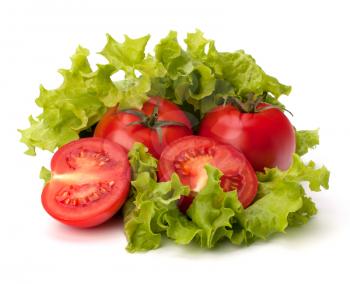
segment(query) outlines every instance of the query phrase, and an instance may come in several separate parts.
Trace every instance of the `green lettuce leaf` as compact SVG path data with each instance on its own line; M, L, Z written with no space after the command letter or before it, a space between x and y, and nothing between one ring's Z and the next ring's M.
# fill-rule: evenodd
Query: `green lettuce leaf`
M307 153L309 149L312 149L316 147L319 143L319 133L318 135L319 129L314 129L316 130L302 130L296 131L296 153L300 156L301 156Z
M189 75L193 69L193 65L190 56L184 51L180 45L177 40L177 33L174 31L170 31L167 37L161 40L159 44L155 48L155 55L158 61L162 63L166 69L169 76L172 80L176 80L180 76L185 75Z
M301 182L308 182L310 189L314 191L320 191L322 187L328 190L329 175L329 171L324 167L317 169L312 161L305 165L296 153L293 158L293 162L290 168L286 171L281 171L277 168L269 169L265 169L265 173L258 173L259 185L258 193L255 202L245 210L244 214L240 216L240 220L245 228L253 235L259 238L265 239L270 235L277 232L284 232L290 221L292 225L303 224L307 222L317 211L315 205L309 197L305 196L305 192Z
M196 237L197 237L196 241L203 247L210 248L214 247L217 242L225 238L231 239L233 232L231 225L231 221L235 216L237 212L242 213L243 209L237 197L236 191L228 192L224 192L220 186L220 178L222 174L219 170L207 164L206 169L208 177L208 181L205 187L198 193L187 212L192 222L192 226L196 227L198 231Z
M145 48L148 41L151 35L147 35L141 38L133 39L125 35L125 39L123 43L120 43L113 39L111 35L107 34L107 43L103 50L100 53L114 66L119 70L124 70L127 76L135 77L135 66L143 61L145 54Z
M201 31L197 30L196 32L188 34L185 40L187 47L187 51L184 51L178 42L176 32L172 32L157 45L155 50L157 59L164 65L168 72L167 76L169 79L166 84L161 85L163 89L159 90L159 81L154 79L156 86L152 86L152 94L157 90L159 94L173 101L178 104L182 104L186 103L192 106L194 115L198 110L200 119L204 114L224 100L231 96L235 96L244 100L247 94L254 93L258 96L263 95L269 103L279 105L278 98L283 94L289 94L292 88L280 83L277 79L267 74L258 66L253 58L242 51L230 52L218 52L215 47L214 41L206 39ZM272 94L274 99L270 99Z
M100 86L99 81L94 78L86 78L84 74L90 73L91 69L87 60L88 50L81 47L80 46L72 57L72 65L70 70L59 70L64 79L63 83L58 89L52 90L48 90L41 86L40 91L40 95L36 101L37 105L43 109L42 113L35 119L31 116L29 119L31 125L28 129L20 130L22 136L21 141L28 146L27 154L34 155L36 147L46 150L52 151L57 147L59 147L71 141L79 138L79 132L90 127L97 122L106 111L106 107L99 97L104 95L97 95L97 90Z
M311 198L304 195L302 198L302 205L297 211L293 212L291 212L288 216L288 225L292 227L293 226L297 226L302 225L307 223L311 217L315 215L317 212L316 204L313 202Z
M210 55L207 61L209 66L211 66L217 73L223 79L231 83L237 95L243 97L249 93L253 93L260 96L266 92L271 93L277 98L283 94L289 94L291 90L291 87L282 84L275 78L265 73L256 63L253 57L247 54L242 50L234 52L218 52L213 43L209 49Z
M187 34L187 38L184 40L187 46L187 51L193 59L201 60L206 58L206 54L205 49L209 42L204 36L203 32L197 29L194 33L189 33Z
M181 195L188 194L189 189L181 184L177 176L175 174L169 182L157 183L156 179L157 161L152 155L148 153L148 149L141 143L135 143L129 153L129 159L132 170L132 189L129 198L123 208L124 224L125 233L128 241L127 250L130 252L150 250L159 247L161 242L161 234L165 229L160 221L164 213L170 210L178 210L176 204Z
M51 171L44 167L42 167L40 171L39 177L43 180L45 184L50 181L51 177Z
M176 204L181 195L188 194L189 189L181 184L177 176L173 175L171 181L167 182L157 183L151 176L149 172L141 172L132 183L135 193L133 201L125 205L124 212L124 227L126 236L128 241L127 250L130 252L141 251L154 249L160 246L161 240L161 232L164 231L164 227L159 221L164 213L170 210L176 210Z
M139 173L147 172L149 173L151 178L155 180L157 179L157 159L156 159L148 152L148 148L141 143L134 143L133 147L129 150L128 156L132 171L132 180L136 180Z
M282 171L277 168L269 169L265 169L265 173L258 173L258 177L259 181L263 184L263 192L269 192L275 188L275 184L280 182L285 183L295 183L308 182L309 186L312 191L320 191L322 187L328 190L329 184L329 176L330 174L326 167L316 168L315 164L312 160L307 164L305 164L298 155L294 154L293 157L293 162L289 169L285 171Z

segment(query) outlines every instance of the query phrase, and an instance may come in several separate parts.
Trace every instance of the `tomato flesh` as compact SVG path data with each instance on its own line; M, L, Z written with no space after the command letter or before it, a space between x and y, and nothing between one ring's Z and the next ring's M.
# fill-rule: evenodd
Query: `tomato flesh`
M130 150L134 143L137 142L143 143L154 157L159 158L161 153L165 147L173 141L182 137L187 136L192 134L191 126L190 122L182 110L177 106L171 102L159 97L151 97L143 106L141 112L147 116L151 116L155 108L158 107L158 114L157 121L169 121L181 123L183 125L169 125L161 127L161 137L155 128L140 124L134 124L141 121L141 119L135 115L127 112L120 111L116 108L110 109L99 122L95 130L94 136L108 139L123 146L126 150Z
M130 167L125 150L119 145L107 140L99 138L85 138L67 144L60 148L54 155L51 161L51 168L52 176L50 180L46 185L42 193L42 203L46 211L54 218L66 224L79 227L90 227L98 225L102 223L111 217L120 209L128 195L130 180Z
M212 138L219 142L229 144L233 146L244 154L250 162L256 171L264 171L265 167L270 168L277 167L283 170L288 169L292 161L292 156L295 150L295 133L292 125L282 111L276 108L270 108L262 109L268 104L261 104L257 107L262 111L255 113L243 113L231 105L220 106L214 109L205 116L201 123L200 128L199 135Z
M163 181L169 180L174 172L178 174L182 183L191 187L192 194L188 197L183 197L180 201L179 207L182 211L186 211L192 200L195 193L203 189L207 182L208 177L204 166L209 163L223 172L221 179L221 185L224 191L237 190L238 197L243 206L246 207L253 201L257 191L257 177L252 167L243 154L231 146L219 143L212 139L198 136L188 136L177 140L168 146L163 152L160 158L158 167L159 179Z

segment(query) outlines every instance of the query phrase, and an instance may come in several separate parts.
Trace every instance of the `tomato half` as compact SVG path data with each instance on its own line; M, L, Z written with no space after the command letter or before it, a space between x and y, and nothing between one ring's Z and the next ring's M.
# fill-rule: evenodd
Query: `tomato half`
M85 138L67 144L57 150L51 161L51 169L52 175L50 180L46 185L42 193L42 203L46 211L54 218L66 224L79 227L91 227L101 224L115 214L122 206L128 195L130 183L130 167L125 150L119 145L108 140L97 138Z
M164 150L160 158L158 166L159 180L166 181L171 178L172 173L177 173L182 183L189 186L193 192L190 197L183 197L180 201L179 206L182 212L186 211L192 200L193 196L205 186L208 178L204 166L209 163L222 171L223 175L221 178L221 187L226 191L237 190L238 197L243 206L246 207L252 202L257 192L257 177L252 167L243 154L230 145L221 144L212 139L198 136L188 136L175 141Z
M255 113L244 113L240 111L232 105L220 106L214 109L205 116L201 123L200 128L199 135L212 138L220 142L229 144L243 152L256 171L263 171L265 167L270 168L277 167L283 170L288 169L292 161L292 156L295 151L295 133L292 125L282 111L265 104L260 104Z
M158 158L165 147L173 141L182 137L192 134L191 123L181 109L170 101L157 97L151 97L143 106L142 111L134 110L119 110L115 108L110 109L99 122L95 131L94 136L108 139L121 145L129 151L135 142L141 142L147 147L152 155Z

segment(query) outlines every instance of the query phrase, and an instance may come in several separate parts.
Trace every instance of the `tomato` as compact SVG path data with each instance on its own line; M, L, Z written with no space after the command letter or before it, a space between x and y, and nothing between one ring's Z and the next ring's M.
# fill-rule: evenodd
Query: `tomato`
M182 183L191 187L192 194L188 197L182 197L179 204L181 211L186 211L192 200L194 195L202 189L206 184L208 178L204 166L209 163L222 171L223 175L221 178L221 185L224 191L237 190L238 197L243 206L246 207L252 202L257 192L257 188L258 184L256 175L252 167L244 155L232 146L219 143L213 139L197 136L188 136L175 141L164 150L159 161L158 168L159 180L166 181L171 178L172 173L177 173Z
M199 135L212 138L220 142L229 144L243 152L256 171L263 171L265 167L270 168L277 167L283 170L288 169L292 161L292 156L295 151L295 133L292 125L282 111L267 104L259 104L255 113L244 113L240 111L232 105L221 106L217 107L207 114L202 121L200 127Z
M42 193L42 204L46 211L54 218L66 224L78 227L91 227L101 224L115 214L122 206L128 195L130 183L130 166L128 161L127 154L121 146L108 140L100 138L85 138L67 144L60 148L54 155L51 161L51 169L52 175L50 180L46 185Z
M157 97L151 97L143 106L142 111L134 110L119 110L115 108L110 109L100 121L97 126L93 136L106 138L123 146L125 149L129 150L135 142L141 142L147 147L152 155L158 158L163 150L168 144L177 139L192 134L191 123L181 109L170 101Z

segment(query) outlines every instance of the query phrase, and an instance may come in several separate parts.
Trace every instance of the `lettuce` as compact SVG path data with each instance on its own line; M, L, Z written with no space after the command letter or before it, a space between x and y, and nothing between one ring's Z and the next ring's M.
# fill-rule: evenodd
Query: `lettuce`
M129 159L133 174L132 188L130 197L123 208L124 220L124 226L125 232L128 242L127 250L131 252L148 250L158 248L161 242L161 233L164 229L161 220L163 214L171 210L177 210L176 202L181 196L189 193L189 189L181 184L179 178L174 174L170 182L157 183L156 178L156 172L157 164L155 159L148 153L148 149L140 143L136 143L129 153Z
M284 232L288 226L295 226L305 224L317 211L316 207L311 198L307 196L301 183L307 182L311 191L318 191L322 188L328 189L329 172L325 167L317 168L312 161L305 165L296 153L293 158L293 163L287 171L282 171L276 168L258 174L259 185L257 197L251 206L244 209L238 199L236 191L224 192L220 186L221 172L210 165L206 166L208 181L206 185L196 196L186 214L180 212L176 204L181 195L189 194L188 188L181 185L178 177L174 174L169 182L157 183L153 170L155 168L154 159L147 152L143 145L137 144L129 155L132 167L138 173L132 183L134 191L132 197L124 208L124 223L128 244L127 248L129 252L144 251L158 248L161 244L162 235L179 244L186 245L193 242L204 248L213 248L217 243L226 239L233 244L238 245L249 244L259 239L265 239L278 232ZM137 166L135 157L142 156L143 165L147 164L153 166Z
M319 130L317 129L315 130L302 130L296 131L296 153L300 156L301 156L307 153L309 149L312 149L319 144L319 133L318 135Z
M23 134L21 141L25 143L28 147L26 154L35 155L35 148L38 147L42 149L53 151L57 147L59 147L71 141L79 138L79 132L95 124L101 117L107 108L99 98L106 94L97 94L96 89L98 83L95 76L90 78L85 78L84 74L92 72L87 58L89 51L79 46L72 58L72 65L70 70L61 69L60 72L64 79L63 83L58 89L52 90L48 90L41 86L40 89L40 94L35 103L44 110L36 119L30 117L31 128L19 131Z
M129 108L140 109L150 96L161 96L181 105L184 110L190 114L194 121L198 121L212 108L234 96L244 99L250 93L263 97L264 101L277 105L281 105L278 101L279 96L290 93L291 88L281 83L275 78L267 74L258 66L253 58L242 51L230 52L220 52L216 50L214 41L206 39L201 31L197 30L193 33L188 33L185 41L187 48L183 49L177 39L177 33L173 30L155 46L154 54L146 54L145 49L150 38L149 34L135 39L125 36L124 42L117 42L111 35L107 34L107 43L99 54L107 58L108 64L97 64L95 71L90 65L88 60L89 50L79 46L72 58L72 67L67 70L59 70L64 80L61 86L56 89L48 90L41 86L39 96L35 102L43 110L36 118L29 116L30 128L19 130L22 134L21 141L28 146L27 154L35 155L37 148L51 151L73 140L78 139L81 132L85 133L89 130L98 122L109 107L117 106L122 109ZM115 81L110 78L117 72L124 72L124 79Z

